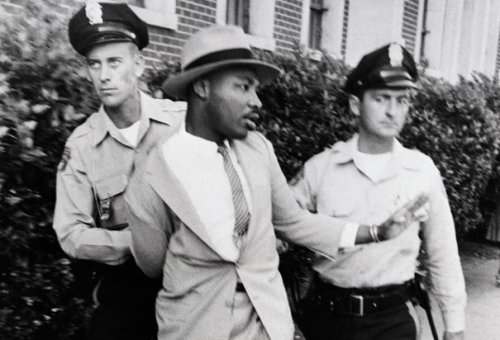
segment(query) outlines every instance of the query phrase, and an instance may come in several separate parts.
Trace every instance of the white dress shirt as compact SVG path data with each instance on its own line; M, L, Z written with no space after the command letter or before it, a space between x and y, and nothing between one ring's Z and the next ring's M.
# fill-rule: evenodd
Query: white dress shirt
M229 180L224 169L223 158L217 151L217 143L189 134L183 126L179 132L168 139L162 147L164 157L168 165L185 189L196 211L204 225L216 251L225 259L231 261L236 261L240 252L233 242L233 234L235 223L234 205ZM252 203L248 184L245 178L243 171L239 165L237 159L228 142L224 142L228 148L232 163L238 173L249 209L251 213Z

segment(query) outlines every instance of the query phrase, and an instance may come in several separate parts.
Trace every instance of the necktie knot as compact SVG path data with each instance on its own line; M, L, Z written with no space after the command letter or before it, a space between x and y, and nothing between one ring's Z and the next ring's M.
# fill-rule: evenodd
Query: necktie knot
M223 157L227 157L228 156L228 152L227 148L225 144L221 143L222 144L216 144L218 145L217 152L221 154Z

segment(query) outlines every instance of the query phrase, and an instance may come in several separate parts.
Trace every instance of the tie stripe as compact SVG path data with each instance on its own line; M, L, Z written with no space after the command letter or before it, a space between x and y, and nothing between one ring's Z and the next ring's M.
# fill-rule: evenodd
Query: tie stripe
M241 238L247 233L250 215L246 199L245 198L241 182L239 177L232 163L227 147L223 144L218 146L218 151L223 157L224 168L229 180L231 189L235 214L235 225L233 239L237 246L241 245Z

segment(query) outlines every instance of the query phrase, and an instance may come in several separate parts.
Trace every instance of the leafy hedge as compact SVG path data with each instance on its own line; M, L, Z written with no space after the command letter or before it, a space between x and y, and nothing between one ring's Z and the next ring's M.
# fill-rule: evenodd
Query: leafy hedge
M0 20L0 333L1 339L72 339L90 312L90 304L79 292L72 274L71 265L60 249L51 227L54 202L55 171L65 140L74 127L81 123L98 105L90 84L80 75L81 61L68 45L65 22L52 13L48 6L56 0L28 3L26 14ZM493 80L478 75L474 80L462 80L456 85L424 78L402 138L405 145L418 148L433 158L443 174L460 236L480 227L483 219L479 206L487 181L494 179L499 143L500 90ZM337 141L348 139L356 129L354 117L347 111L347 99L341 89L347 69L343 63L329 58L314 63L299 53L291 57L276 56L261 51L258 56L281 67L285 71L277 81L262 88L260 95L264 105L259 123L261 129L273 143L285 174L290 178L309 157ZM177 62L151 69L145 80L146 88L156 96L161 96L160 85L167 76L180 68Z
M61 326L55 333L64 338L69 338L76 329L87 309L87 304L83 297L78 297L74 285L70 264L60 249L52 229L52 218L55 196L55 170L68 134L96 107L97 101L91 97L91 86L77 74L81 64L67 42L65 23L41 2L29 1L26 14L10 18L3 18L0 22L0 270L0 339L57 339L49 328Z

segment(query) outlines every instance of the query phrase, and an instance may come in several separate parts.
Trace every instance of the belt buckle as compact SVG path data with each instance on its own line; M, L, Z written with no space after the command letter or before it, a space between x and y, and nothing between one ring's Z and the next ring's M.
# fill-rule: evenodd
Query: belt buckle
M349 302L349 310L351 314L351 315L358 316L363 316L364 314L364 299L362 295L350 295Z

